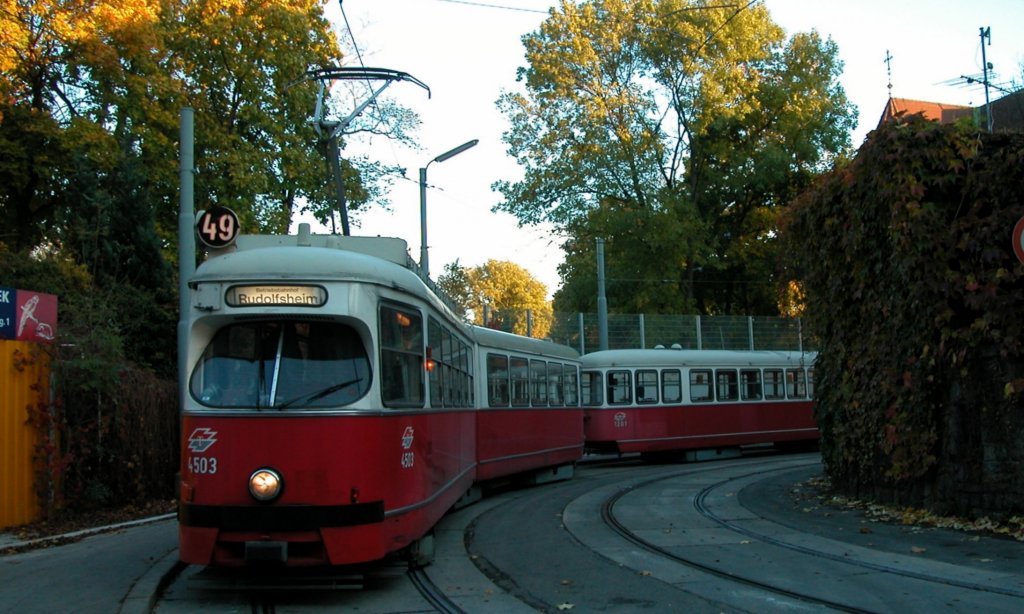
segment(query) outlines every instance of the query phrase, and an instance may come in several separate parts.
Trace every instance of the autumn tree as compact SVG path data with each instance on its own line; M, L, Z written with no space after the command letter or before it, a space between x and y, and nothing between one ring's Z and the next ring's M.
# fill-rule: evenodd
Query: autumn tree
M267 4L228 0L100 0L78 4L45 0L33 3L6 1L0 13L3 47L0 57L0 185L3 239L18 248L31 247L65 229L82 212L76 201L107 202L109 195L147 210L163 245L174 247L177 233L178 127L180 109L187 105L195 110L196 206L201 209L217 204L234 208L247 232L284 232L297 209L304 206L325 222L336 204L331 175L311 119L320 83L303 78L311 70L340 65L342 55L319 0L283 0ZM395 104L382 101L354 121L350 133L371 132L409 143L419 118ZM379 196L389 169L368 159L343 160L348 206L357 211ZM105 183L103 198L93 198L74 181L76 176L97 176L96 187ZM327 115L348 115L350 100L327 97ZM118 217L107 210L100 217ZM164 254L173 261L174 249Z
M466 268L459 266L457 261L445 267L445 272L438 278L438 284L450 297L470 314L473 323L525 335L528 331L527 317L530 317L529 331L532 337L544 338L551 329L553 318L551 303L547 299L547 287L522 267L507 261L489 260L481 266Z
M336 204L332 179L311 120L320 83L304 78L312 70L340 65L343 56L319 0L242 1L238 0L0 0L0 249L9 280L21 279L39 267L89 281L86 285L39 280L33 289L61 293L61 339L82 349L93 342L110 350L88 354L90 374L79 387L67 387L83 415L99 415L81 389L104 390L102 402L116 397L97 380L115 378L128 362L170 377L175 372L176 279L179 173L179 113L187 105L195 110L196 208L226 205L238 212L245 232L284 232L299 207L306 207L324 221ZM351 125L349 134L366 130L406 141L419 119L403 108L381 101ZM366 207L379 190L387 169L370 161L343 161L348 206L356 212ZM329 118L350 113L349 101L331 97L326 102ZM111 440L104 440L95 452L114 459ZM79 423L73 429L93 428Z
M725 5L688 0L564 0L537 31L523 37L528 65L518 72L524 91L504 93L498 104L512 124L504 139L524 171L522 180L495 183L505 200L495 208L513 214L524 224L549 222L568 235L559 310L593 310L594 238L605 238L609 301L611 310L695 310L701 313L774 312L778 287L789 280L776 279L776 212L848 147L855 114L837 80L842 68L835 44L813 32L786 36L762 4Z
M461 316L469 320L473 318L470 305L472 297L472 292L469 279L468 269L461 266L459 260L458 259L445 265L443 272L437 279L437 285L441 291L455 306L457 313Z
M0 187L0 240L23 252L44 244L87 266L101 288L128 283L133 291L111 293L125 300L147 293L138 303L117 311L137 314L144 306L174 305L173 265L177 259L179 155L179 109L188 105L195 110L196 208L225 205L237 212L246 232L284 232L300 205L326 221L336 204L331 174L310 120L320 83L303 78L310 70L339 65L342 55L319 0L283 0L269 4L231 0L124 0L7 2L0 11ZM362 209L378 194L386 169L369 161L344 161L347 201L352 210ZM350 130L392 135L407 142L418 118L384 101L355 121ZM125 321L126 332L163 326L145 317ZM348 114L347 101L328 97L328 115ZM126 339L173 339L173 335L126 335ZM167 364L166 349L150 362ZM150 314L166 324L167 312Z

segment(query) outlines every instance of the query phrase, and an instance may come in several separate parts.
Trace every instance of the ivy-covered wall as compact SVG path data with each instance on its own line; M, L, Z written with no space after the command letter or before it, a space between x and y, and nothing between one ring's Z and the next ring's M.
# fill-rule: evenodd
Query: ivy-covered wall
M1024 214L1024 134L980 134L971 127L940 125L913 115L887 124L870 134L854 160L830 173L792 205L784 232L796 272L806 290L806 319L820 340L816 388L824 463L834 485L849 494L894 503L929 507L935 512L971 515L1020 513L1024 507L1024 265L1016 259L1010 239L1015 224Z

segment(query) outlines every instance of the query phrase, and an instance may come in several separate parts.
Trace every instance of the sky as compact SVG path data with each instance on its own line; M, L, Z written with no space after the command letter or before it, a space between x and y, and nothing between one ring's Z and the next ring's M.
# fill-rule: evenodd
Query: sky
M351 147L368 152L382 162L407 168L405 177L396 177L389 193L390 210L377 208L354 223L352 234L405 238L412 256L419 261L421 235L418 169L427 166L427 240L430 275L436 279L447 264L457 260L462 267L480 266L490 259L510 261L522 266L547 287L549 298L560 285L556 267L562 262L561 239L548 227L520 227L512 215L490 211L502 198L490 188L496 180L517 180L523 173L506 151L502 136L510 125L494 104L503 91L516 90L516 68L525 65L521 36L537 30L553 3L549 0L339 0L327 0L326 13L348 53L352 53L353 37L364 66L404 71L428 85L432 94L409 82L395 82L382 94L418 112L422 125L416 136L420 149L407 149L381 138ZM995 83L1021 82L1024 62L1024 0L761 0L788 34L813 30L836 41L845 70L839 80L859 113L859 125L851 139L856 147L877 124L891 90L893 97L978 106L985 103L983 88L964 85L961 76L982 74L981 28L990 28L990 40L985 47L986 60L993 65ZM480 144L441 163L430 162L434 157L475 138ZM360 65L353 53L344 65ZM993 100L1002 94L991 90Z

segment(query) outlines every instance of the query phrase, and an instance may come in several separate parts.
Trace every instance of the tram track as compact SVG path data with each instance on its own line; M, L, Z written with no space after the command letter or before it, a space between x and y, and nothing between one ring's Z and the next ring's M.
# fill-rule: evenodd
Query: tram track
M1024 590L1019 590L975 582L964 581L947 575L929 574L921 573L905 568L881 564L837 554L820 549L815 549L781 540L761 531L756 531L724 518L712 510L706 503L707 499L714 491L722 488L742 478L758 477L769 472L755 472L742 476L738 476L707 487L695 497L694 506L701 515L730 530L750 538L798 553L861 568L865 570L890 574L916 580L985 593L989 593L1024 599Z
M711 612L736 611L731 604L708 595L699 595L674 581L655 578L653 573L644 567L629 568L638 562L631 560L626 548L612 544L612 540L595 529L598 524L616 538L641 547L657 557L661 554L647 548L642 538L628 540L629 529L614 532L601 516L600 505L576 505L602 491L625 495L647 484L685 476L701 475L714 470L719 464L643 465L634 463L589 464L595 470L577 474L577 479L540 494L524 493L514 501L476 516L466 528L466 547L476 567L501 589L534 611L554 613L571 609L578 611L616 611L633 612L684 607L688 612ZM499 543L492 535L511 518L555 516L550 509L556 507L565 524L557 531L530 540L522 539L514 545ZM818 601L831 609L855 612L866 611ZM619 554L625 553L626 560L602 552L602 545ZM536 565L517 561L544 561L543 571ZM737 579L724 573L719 576L734 583ZM694 566L688 568L701 573L711 572ZM683 563L660 557L678 567ZM787 595L788 600L797 600L796 595ZM747 458L746 463L764 461ZM637 479L638 474L654 477Z
M425 569L420 567L409 570L408 577L422 598L441 614L466 614L465 610L461 608L439 587L433 582Z
M660 476L619 491L606 499L601 507L601 518L617 535L646 550L672 561L714 576L811 604L821 605L840 611L858 613L869 613L872 611L850 606L846 604L787 589L740 575L733 571L706 564L694 559L680 556L641 537L618 519L614 512L615 504L624 496L639 488L677 477L683 473L679 473L666 476ZM702 491L695 502L695 506L704 515L727 527L735 529L727 522L719 519L701 509L701 498L709 490L729 482L723 481ZM754 473L763 474L770 471L760 471ZM749 534L752 538L757 536Z
M755 471L744 470L738 465L716 467L707 473L726 472L727 476L693 489L689 525L704 525L714 534L716 548L701 548L661 539L645 524L639 532L618 517L616 510L627 498L656 498L656 493L690 474L684 472L650 477L606 493L600 505L601 520L622 539L662 559L726 581L764 591L811 606L846 612L898 612L898 608L884 602L878 595L894 594L904 602L919 599L913 611L924 611L924 602L957 611L970 610L965 604L983 604L988 611L1018 611L1024 604L1024 588L1020 577L981 567L929 560L920 556L867 548L800 531L798 514L792 516L793 526L780 525L741 506L738 495L746 486L815 465L766 461ZM864 591L841 586L845 582ZM816 581L825 576L831 583ZM774 564L785 572L775 572ZM832 593L837 584L843 589Z
M501 493L447 516L437 528L438 555L432 565L411 570L395 568L359 590L275 593L241 606L253 612L359 610L381 612L511 612L614 611L618 613L682 610L695 614L727 612L1015 612L1024 607L1024 577L1012 567L1014 557L1003 557L1004 565L970 564L972 560L903 554L927 535L891 530L897 541L881 544L884 528L873 524L869 540L849 515L845 542L836 531L809 522L796 499L789 501L784 493L816 472L817 456L764 454L732 461L692 464L655 465L626 462L584 465L573 480ZM163 614L197 610L196 595L179 589L158 609ZM238 591L222 595L203 594L203 611L236 611Z

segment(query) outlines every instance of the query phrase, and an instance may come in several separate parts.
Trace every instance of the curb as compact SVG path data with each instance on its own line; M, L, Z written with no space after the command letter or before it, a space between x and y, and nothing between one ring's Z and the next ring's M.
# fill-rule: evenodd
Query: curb
M136 581L124 599L118 611L119 614L150 614L155 608L160 597L164 591L180 574L189 565L178 560L178 549L174 548L166 553L152 565L146 573Z
M90 536L126 528L130 528L172 519L178 515L175 511L166 514L103 526L84 529L68 533L20 541L9 541L0 533L0 550L19 550L47 544L81 539Z

